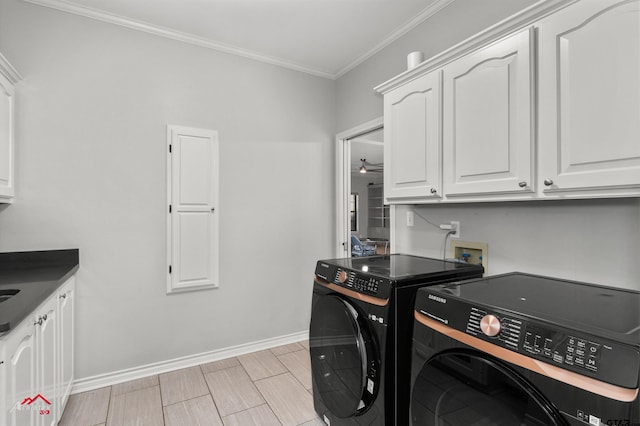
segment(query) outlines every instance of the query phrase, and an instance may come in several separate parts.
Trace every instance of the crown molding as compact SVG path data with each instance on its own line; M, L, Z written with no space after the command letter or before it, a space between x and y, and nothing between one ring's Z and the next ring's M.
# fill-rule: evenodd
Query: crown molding
M95 9L77 5L63 0L23 0L27 2L100 21L148 33L186 43L254 60L329 79L335 79L336 75L331 73L314 69L292 62L262 54L257 52L214 41L201 37L135 20Z
M0 52L0 74L6 77L11 83L15 85L18 81L22 80L22 76L18 72L4 56Z
M428 19L456 0L437 0L415 17L398 29L390 34L381 42L373 48L337 72L333 78L336 79L342 76L373 56L420 24Z
M426 60L414 68L408 70L375 87L373 90L383 94L419 77L426 73L440 68L463 55L483 47L497 40L531 25L558 10L579 0L542 0L529 7L507 18L448 49Z

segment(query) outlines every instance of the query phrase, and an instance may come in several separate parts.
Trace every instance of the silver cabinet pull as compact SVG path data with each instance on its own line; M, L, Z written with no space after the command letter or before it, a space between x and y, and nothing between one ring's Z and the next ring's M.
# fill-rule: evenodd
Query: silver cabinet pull
M549 178L546 178L543 182L545 186L549 186L553 185L553 180Z
M521 181L518 183L519 187L523 188L527 186L527 182L525 181Z

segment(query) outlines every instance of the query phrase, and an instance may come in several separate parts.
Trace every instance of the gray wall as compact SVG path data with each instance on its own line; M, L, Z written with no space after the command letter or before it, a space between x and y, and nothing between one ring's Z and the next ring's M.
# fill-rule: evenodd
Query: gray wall
M333 205L333 171L324 165L333 163L335 82L96 21L17 0L1 0L0 5L0 50L24 76L17 89L17 194L14 205L0 207L0 252L80 247L81 267L77 276L77 375L78 379L308 330L312 285L311 276L316 260L332 255L333 213L320 207ZM218 129L220 141L220 289L166 296L165 224L166 200L166 124Z
M429 225L424 219L436 224L457 220L461 222L461 241L483 242L488 244L489 274L495 274L519 271L640 290L640 264L637 260L640 247L640 198L630 199L569 200L501 203L478 203L461 206L444 205L434 206L402 206L397 209L397 221L395 225L397 240L396 251L438 258L442 257L446 232ZM414 210L414 227L406 227L406 212L410 209Z
M430 226L416 214L414 227L406 227L406 211L410 209L437 224L455 220L461 220L462 240L488 243L490 274L516 270L594 282L614 286L640 289L640 264L636 261L640 249L640 199L634 199L470 204L410 207L404 206L398 208L395 222L396 251L434 257L442 257L445 232ZM431 19L426 21L337 81L337 124L340 131L383 115L382 96L374 92L372 88L406 70L406 54L419 49L428 58L466 39L476 33L535 3L529 0L508 1L494 0L457 0Z
M12 206L0 206L0 251L12 251L79 247L81 251L78 293L77 378L83 378L307 330L311 293L310 275L316 259L332 256L334 188L333 145L335 134L382 115L382 99L371 88L405 70L408 52L421 49L428 57L531 4L532 0L459 0L335 82L56 11L19 0L0 1L0 50L24 76L17 95L17 198ZM638 199L540 203L501 203L417 208L432 220L462 220L462 238L489 242L490 266L497 271L517 269L602 281L609 284L637 288L639 272L635 259L640 248L639 203ZM165 127L169 124L216 129L220 136L221 288L214 290L167 296L165 292ZM395 227L401 251L435 256L442 251L443 233L428 228L416 217L416 226L408 229L400 219Z

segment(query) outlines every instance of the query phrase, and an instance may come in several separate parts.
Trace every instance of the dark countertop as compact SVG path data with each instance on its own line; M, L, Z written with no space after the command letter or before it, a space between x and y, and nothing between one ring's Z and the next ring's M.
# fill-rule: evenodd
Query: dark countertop
M58 250L0 253L0 336L14 328L52 294L70 277L76 272L79 266L79 249L74 249ZM11 293L8 290L21 290L17 293L5 300L3 294Z

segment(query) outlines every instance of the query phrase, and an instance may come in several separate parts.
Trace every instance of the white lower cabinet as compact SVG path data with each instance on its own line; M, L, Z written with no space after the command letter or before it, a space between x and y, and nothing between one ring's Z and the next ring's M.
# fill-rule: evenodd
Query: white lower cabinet
M539 116L540 130L539 139L540 159L539 184L545 197L627 195L640 195L640 1L600 0L583 0L564 9L539 23Z
M33 426L56 425L60 418L69 395L73 379L74 313L74 305L75 277L71 277L60 288L29 316L0 340L0 376L4 379L0 382L1 406L0 424L10 426Z
M75 339L75 277L71 277L69 281L59 290L57 299L58 303L58 315L59 333L58 337L59 345L59 357L58 396L57 405L60 409L57 416L60 417L69 397L75 376L75 361L74 357Z
M0 386L4 386L3 393L3 410L0 424L9 426L20 425L20 426L35 425L35 414L33 410L25 408L22 403L25 398L37 396L33 393L37 386L36 352L36 330L31 316L14 329L10 333L2 342L2 375L3 379Z

